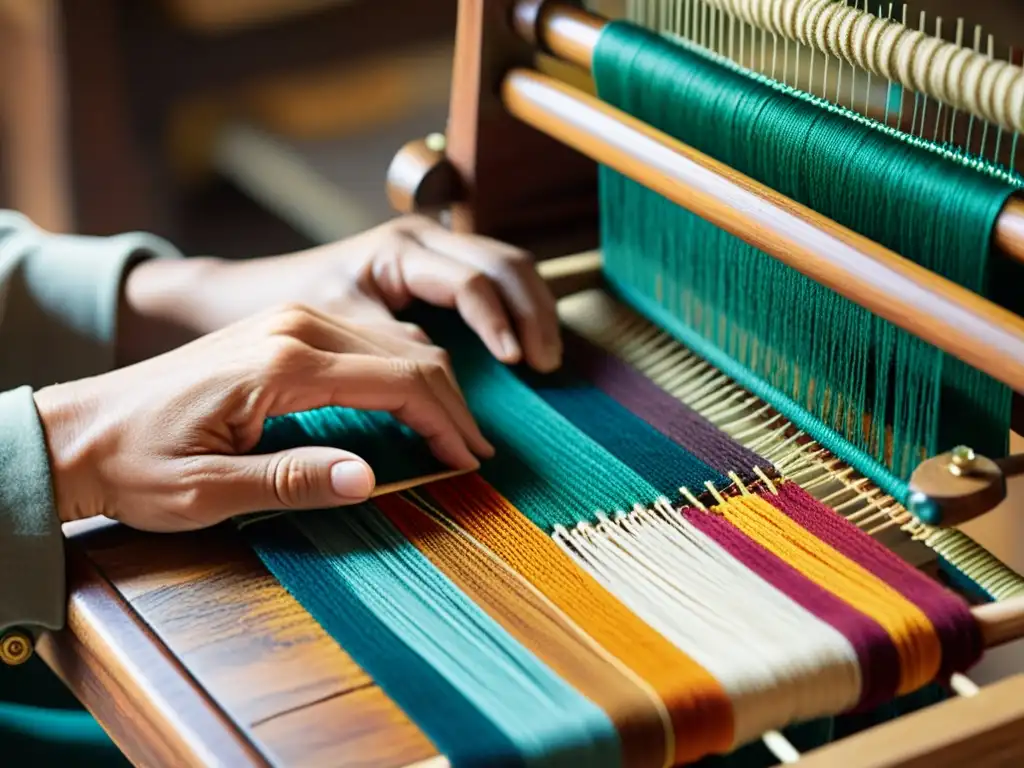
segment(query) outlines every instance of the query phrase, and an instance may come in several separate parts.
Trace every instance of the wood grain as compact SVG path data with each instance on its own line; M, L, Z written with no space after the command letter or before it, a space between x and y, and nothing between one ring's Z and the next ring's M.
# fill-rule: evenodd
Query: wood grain
M216 765L402 766L436 755L435 748L266 570L232 527L175 535L145 534L115 526L75 535L69 541L73 564L68 627L44 638L39 653L59 673L133 761L145 766Z
M803 768L934 768L1008 768L1024 763L1024 677L1017 676L985 688L978 695L968 698L956 698L879 726L802 756L798 764Z
M1024 391L1024 319L908 260L597 99L536 72L520 69L507 74L502 87L504 103L512 114L651 189L889 321L1019 391Z
M61 632L43 634L37 646L40 655L107 730L123 752L138 764L155 766L196 765L262 766L267 763L227 715L216 707L182 667L82 553L74 549L69 553L68 578L72 589L65 628Z
M536 54L530 46L518 38L511 26L513 0L460 0L447 139L446 157L458 173L465 195L452 210L452 226L456 231L481 233L528 248L547 232L578 233L562 253L590 249L597 245L597 166L592 160L511 116L503 109L497 90L502 76L510 67L531 65Z

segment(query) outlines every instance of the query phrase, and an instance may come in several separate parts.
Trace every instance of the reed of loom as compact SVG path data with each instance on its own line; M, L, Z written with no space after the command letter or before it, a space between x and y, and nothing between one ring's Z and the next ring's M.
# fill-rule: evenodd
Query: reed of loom
M461 1L452 98L447 134L409 143L396 157L389 172L389 196L397 210L447 213L455 230L485 234L526 245L536 242L538 233L559 232L585 249L597 244L596 162L611 167L884 318L1008 385L1016 392L1024 392L1024 320L636 120L563 81L580 79L569 70L568 78L557 78L537 70L566 72L564 64L586 71L605 21L570 3L539 0ZM967 683L960 698L799 757L801 765L1015 765L1024 755L1024 675L977 692ZM541 270L561 297L601 285L600 254L588 253L544 263ZM1011 199L998 219L993 247L1014 260L1024 261L1024 200ZM1003 631L1024 626L1024 606L1019 599L975 609L979 618L990 611ZM785 744L775 754L787 755Z

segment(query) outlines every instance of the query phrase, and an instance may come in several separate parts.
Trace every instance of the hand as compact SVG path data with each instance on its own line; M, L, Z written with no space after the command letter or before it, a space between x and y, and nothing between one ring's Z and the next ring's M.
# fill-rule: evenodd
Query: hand
M127 304L137 317L121 321L120 329L139 337L148 316L188 328L192 336L204 334L282 302L300 302L345 319L363 323L396 322L392 314L416 299L457 310L498 359L511 365L524 360L539 371L548 372L560 366L562 352L555 301L525 252L487 238L454 234L428 218L413 216L396 219L350 239L290 255L235 262L190 259L181 262L145 262L130 273L126 289ZM424 342L422 330L405 326L403 332Z
M389 412L426 438L437 458L457 468L474 468L494 451L478 429L456 385L444 351L383 330L358 326L296 305L264 313L211 334L164 355L96 377L41 389L34 395L50 452L58 514L63 522L102 514L147 531L178 531L206 526L236 515L265 510L330 507L364 501L375 486L372 470L359 456L332 448L306 447L268 455L246 455L258 444L266 418L331 405Z

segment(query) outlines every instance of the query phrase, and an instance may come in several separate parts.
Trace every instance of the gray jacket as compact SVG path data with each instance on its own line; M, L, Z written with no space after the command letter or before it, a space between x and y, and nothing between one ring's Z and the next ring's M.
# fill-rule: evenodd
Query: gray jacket
M127 268L140 259L180 255L171 245L154 236L133 233L107 238L54 235L40 230L16 212L0 211L0 634L17 625L34 632L43 628L58 629L64 624L66 598L63 542L56 512L44 436L32 397L34 388L99 374L113 368L120 287Z

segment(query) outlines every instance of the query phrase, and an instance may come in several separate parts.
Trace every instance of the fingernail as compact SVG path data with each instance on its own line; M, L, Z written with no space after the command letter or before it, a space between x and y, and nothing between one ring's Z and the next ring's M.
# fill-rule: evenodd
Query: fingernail
M520 355L520 347L514 336L511 332L506 330L501 332L499 336L499 343L503 357L506 361L511 362L517 360Z
M560 343L555 342L547 345L544 352L545 364L550 372L560 367L562 360L562 348Z
M363 463L356 461L343 461L334 465L331 469L331 481L334 492L340 497L351 500L363 500L368 498L374 487L374 480L372 475Z

